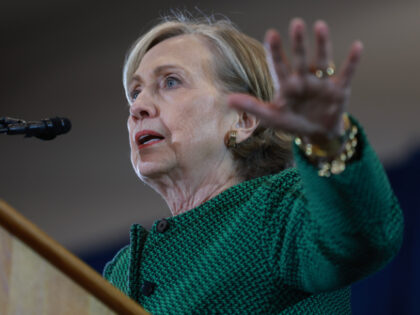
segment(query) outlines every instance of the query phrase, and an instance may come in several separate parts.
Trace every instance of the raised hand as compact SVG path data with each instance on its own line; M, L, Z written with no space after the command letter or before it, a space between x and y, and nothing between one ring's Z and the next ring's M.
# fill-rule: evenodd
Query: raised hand
M266 103L250 95L237 93L229 95L229 103L232 107L249 112L260 118L262 122L274 128L288 132L305 139L311 143L322 145L340 136L344 130L342 115L346 110L350 94L350 83L360 58L363 47L360 41L354 42L347 58L337 74L332 74L332 54L328 27L324 21L315 22L314 29L316 44L315 52L312 63L309 60L305 40L305 22L297 17L290 22L290 37L292 45L292 62L289 62L284 51L280 35L274 30L267 31L265 38L269 60L276 85L276 93L272 102Z

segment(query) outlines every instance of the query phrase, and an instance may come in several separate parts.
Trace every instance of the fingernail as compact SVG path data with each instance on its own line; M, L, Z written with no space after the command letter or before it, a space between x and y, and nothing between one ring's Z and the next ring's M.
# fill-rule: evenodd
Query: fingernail
M296 17L292 19L291 22L292 24L296 24L297 23L302 25L303 23L304 25L304 21L303 19L299 17Z
M327 35L328 31L328 25L322 20L317 20L314 25L314 29L318 32L323 35Z
M354 45L358 47L359 50L362 50L364 47L363 43L361 42L363 41L357 40L356 40Z

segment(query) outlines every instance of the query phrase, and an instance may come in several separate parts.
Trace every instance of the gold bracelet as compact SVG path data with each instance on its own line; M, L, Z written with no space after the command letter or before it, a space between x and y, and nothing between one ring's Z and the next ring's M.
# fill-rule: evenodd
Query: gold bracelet
M322 177L329 177L333 174L340 174L345 170L347 162L354 156L358 142L357 139L358 130L357 126L351 124L347 114L343 114L343 118L346 131L344 135L338 137L332 141L327 146L321 147L317 145L303 142L301 138L297 137L295 139L295 143L309 160L318 167L318 175ZM334 153L334 155L330 154Z

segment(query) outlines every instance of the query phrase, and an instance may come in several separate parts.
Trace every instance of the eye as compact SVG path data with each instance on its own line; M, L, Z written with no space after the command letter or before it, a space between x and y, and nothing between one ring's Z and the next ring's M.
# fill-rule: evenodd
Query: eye
M164 84L166 88L170 88L168 89L174 88L180 84L181 82L178 78L171 76L169 76L165 78Z
M140 94L140 90L136 89L137 90L133 90L130 95L131 99L131 101L135 101L139 94Z

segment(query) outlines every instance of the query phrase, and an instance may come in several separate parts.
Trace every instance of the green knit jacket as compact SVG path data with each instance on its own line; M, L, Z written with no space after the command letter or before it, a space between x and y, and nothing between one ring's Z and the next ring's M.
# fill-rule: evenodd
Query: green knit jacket
M350 284L380 269L397 253L402 240L403 220L400 208L381 165L360 127L359 153L348 165L343 173L327 178L318 176L316 168L294 147L296 166L280 173L246 181L230 188L203 204L182 214L155 222L150 232L137 224L132 225L130 233L130 244L120 250L104 271L105 278L153 314L324 314L350 314Z

